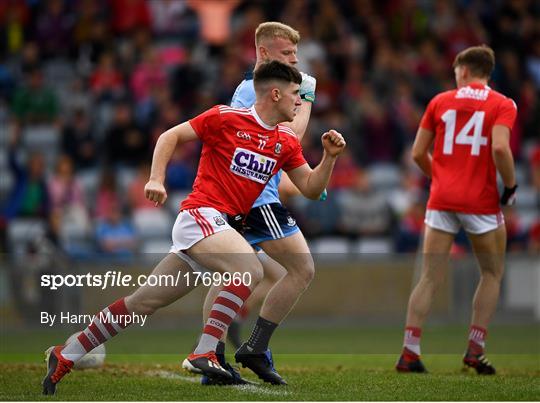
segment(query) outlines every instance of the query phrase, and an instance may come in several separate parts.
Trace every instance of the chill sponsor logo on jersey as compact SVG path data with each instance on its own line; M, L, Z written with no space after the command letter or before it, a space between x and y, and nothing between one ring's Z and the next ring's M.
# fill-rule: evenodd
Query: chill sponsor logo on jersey
M489 87L485 87L484 89L477 89L467 86L459 89L456 94L455 99L468 99L481 100L483 101L487 99L489 95Z
M246 149L237 147L235 151L231 164L230 169L235 174L257 182L264 184L269 180L272 173L277 164L276 160Z

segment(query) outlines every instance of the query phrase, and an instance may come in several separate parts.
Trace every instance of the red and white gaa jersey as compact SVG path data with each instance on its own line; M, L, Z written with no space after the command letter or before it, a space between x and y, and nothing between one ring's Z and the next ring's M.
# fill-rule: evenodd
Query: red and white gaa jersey
M306 163L297 137L291 129L283 125L268 126L260 119L254 108L234 108L222 105L217 105L194 118L189 122L203 143L198 172L193 186L193 190L181 204L180 210L203 207L212 207L221 212L233 215L240 214L247 214L270 178L281 169L288 171L299 167Z
M435 133L432 167L432 181L427 209L461 212L471 214L494 214L500 212L496 170L492 156L492 130L494 125L503 125L512 130L517 114L517 108L513 100L482 84L474 83L455 90L444 92L433 98L429 104L420 124L420 127Z

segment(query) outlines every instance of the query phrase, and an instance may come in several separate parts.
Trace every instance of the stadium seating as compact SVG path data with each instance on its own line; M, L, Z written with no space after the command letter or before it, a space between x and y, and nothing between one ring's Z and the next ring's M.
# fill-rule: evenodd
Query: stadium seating
M133 215L133 221L138 235L143 241L152 238L159 238L157 237L165 238L170 237L172 222L170 216L165 210L155 209L144 209L135 211Z

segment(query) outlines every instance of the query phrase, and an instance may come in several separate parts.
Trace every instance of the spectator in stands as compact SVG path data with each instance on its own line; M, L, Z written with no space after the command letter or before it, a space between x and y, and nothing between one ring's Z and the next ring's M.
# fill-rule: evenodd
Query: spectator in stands
M529 74L533 80L535 84L537 89L540 89L540 34L537 34L537 37L535 38L531 48L533 49L530 55L528 55L526 62L526 67Z
M83 169L94 168L96 165L98 152L93 130L91 126L89 118L84 109L77 109L70 123L64 127L61 137L61 146L62 152L69 156L71 160L75 163L77 169Z
M367 154L367 160L369 163L382 162L389 162L396 161L401 153L402 144L397 132L394 119L389 110L379 100L365 104L363 116L363 131L365 134L364 144L370 150Z
M100 251L107 255L123 258L128 258L133 256L136 250L137 244L137 238L135 230L129 219L122 213L121 208L118 204L112 204L103 218L98 221L96 228L96 238Z
M75 22L75 16L69 14L63 0L47 0L44 12L40 14L37 20L36 33L36 38L43 56L50 57L64 56L68 55L72 45L73 34L73 29Z
M189 42L193 42L196 38L197 34L196 18L187 5L186 0L151 0L149 3L152 19L151 17L152 30L155 35L159 38L171 39L175 40L180 37Z
M105 143L108 163L120 166L125 166L134 167L141 161L150 155L149 138L134 122L132 109L129 103L122 101L115 106L113 122L106 134Z
M85 203L84 190L74 174L73 160L67 155L61 155L58 159L55 171L48 183L48 188L51 200L52 216L53 221L57 227L59 233L63 225L68 225L76 227L83 233L87 231L89 226L88 212Z
M415 200L409 206L399 223L399 227L395 239L395 249L397 253L410 253L417 252L424 226L425 208L425 202L421 197L417 196Z
M101 60L103 54L111 51L113 40L109 27L104 19L99 18L90 26L89 38L80 43L76 52L78 70L82 75L86 77L91 75L95 65Z
M2 209L2 215L6 221L18 217L26 217L39 218L47 220L49 219L51 208L50 196L48 190L45 175L45 162L42 153L33 153L29 155L25 167L21 164L18 153L17 144L18 140L14 135L8 148L8 155L10 171L13 177L13 187Z
M184 63L181 64L171 72L171 83L170 81L172 101L179 104L182 109L184 109L187 116L200 112L205 109L198 109L194 102L201 90L205 81L205 76L201 66L196 63L193 59L192 50L187 49L186 56Z
M529 253L538 255L539 253L540 255L540 220L537 220L531 227L529 231L529 238L528 249Z
M42 69L35 66L29 69L26 78L26 85L16 91L14 97L12 105L12 109L19 123L24 124L50 124L54 123L58 117L58 101L57 96L53 90L45 86Z
M104 167L101 172L101 176L99 182L96 197L94 215L97 219L103 219L107 216L107 212L115 206L121 206L121 199L117 185L117 178L114 170L109 167Z
M150 47L144 51L142 59L135 67L131 77L131 90L137 102L143 101L150 96L153 88L165 86L167 79L167 75L163 68L157 51Z
M90 77L89 82L90 89L98 102L103 101L110 101L119 98L124 92L124 85L122 75L116 66L114 53L102 53L96 68Z
M18 0L5 0L0 3L0 54L17 54L23 46L25 39L29 37L28 27L31 15L30 14L30 9L26 3Z
M364 170L357 170L355 187L353 188L340 191L336 196L338 205L340 209L340 214L339 227L342 233L352 238L375 236L383 236L388 234L391 228L393 218L391 210L383 194L372 187L370 181L368 172Z
M18 66L17 73L20 79L24 79L27 75L37 69L40 69L43 63L42 58L38 44L34 41L30 41L25 43L21 51L20 56L20 61Z
M175 151L167 167L166 176L167 188L172 191L182 191L191 189L195 176L195 167L188 157L189 150L183 147L179 147Z
M507 235L507 250L511 252L516 252L526 250L527 246L527 235L528 237L527 229L523 225L521 221L519 216L514 208L510 207L503 210L506 229Z
M138 166L137 174L133 180L129 183L128 188L128 203L131 211L135 212L139 210L150 209L155 209L155 203L148 200L145 196L144 192L144 188L150 176L150 165L148 161L144 161Z
M540 211L540 145L538 142L533 148L531 155L530 161L531 173L531 177L532 185L536 192L536 199L537 211ZM532 253L540 253L540 217L538 217L531 227L529 231L529 239L528 250Z
M93 25L98 22L101 16L100 15L99 2L92 0L80 0L77 5L77 17L75 21L73 32L74 45L79 46L90 41L92 36Z
M147 0L109 0L109 3L111 15L111 25L115 34L128 35L138 28L150 28L152 18Z
M355 187L357 181L358 173L360 169L355 160L351 152L347 149L341 155L334 168L333 174L330 180L328 188L333 191L337 190L350 189Z

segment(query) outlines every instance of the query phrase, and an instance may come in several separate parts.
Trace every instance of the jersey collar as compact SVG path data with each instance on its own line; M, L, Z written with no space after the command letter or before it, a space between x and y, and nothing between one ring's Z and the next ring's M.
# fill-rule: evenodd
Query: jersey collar
M491 88L487 85L485 85L481 83L475 82L473 82L466 85L466 87L477 88L481 88L489 90L491 90Z
M277 127L275 126L270 126L263 122L262 120L257 113L254 106L253 106L249 109L253 117L254 117L258 124L267 130L273 130Z

